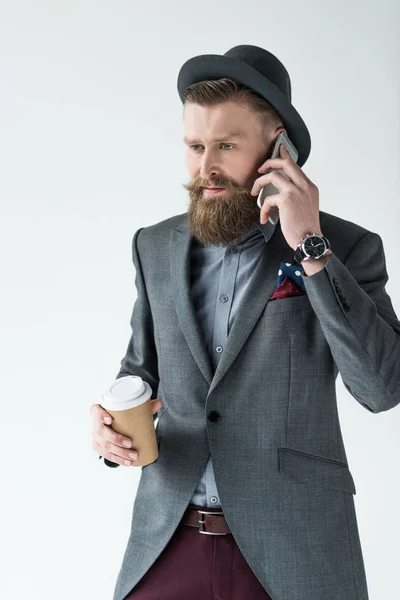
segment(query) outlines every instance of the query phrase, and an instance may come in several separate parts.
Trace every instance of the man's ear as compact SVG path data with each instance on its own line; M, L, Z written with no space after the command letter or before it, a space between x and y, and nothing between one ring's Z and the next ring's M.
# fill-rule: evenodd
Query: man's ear
M274 136L269 149L268 150L268 156L264 159L266 160L272 156L272 153L276 142L279 135L284 131L287 136L288 136L286 129L284 127L280 127L274 132Z
M275 143L279 135L283 132L285 132L286 135L288 135L286 129L282 127L276 130L274 137L274 143Z

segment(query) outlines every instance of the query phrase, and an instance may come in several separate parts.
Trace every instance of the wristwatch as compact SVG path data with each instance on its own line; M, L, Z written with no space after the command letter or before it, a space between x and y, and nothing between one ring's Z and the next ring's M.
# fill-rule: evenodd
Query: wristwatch
M294 260L299 263L305 260L315 259L319 259L327 253L331 246L329 240L325 236L314 233L310 233L305 236L297 247L294 256Z

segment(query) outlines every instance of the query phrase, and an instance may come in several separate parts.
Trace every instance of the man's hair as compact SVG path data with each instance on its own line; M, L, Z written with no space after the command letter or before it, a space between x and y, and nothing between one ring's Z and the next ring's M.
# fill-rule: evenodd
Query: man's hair
M184 96L184 104L191 102L203 106L208 106L230 101L241 103L247 103L254 111L260 115L262 125L265 137L272 131L279 127L285 126L280 116L271 104L256 92L244 85L227 78L223 78L216 80L207 80L198 82L185 89Z

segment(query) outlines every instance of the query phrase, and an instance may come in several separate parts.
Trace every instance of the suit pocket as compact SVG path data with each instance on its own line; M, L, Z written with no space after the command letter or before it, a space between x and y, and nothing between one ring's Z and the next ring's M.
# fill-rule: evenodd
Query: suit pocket
M304 295L290 296L282 299L268 300L265 310L265 315L275 314L281 312L301 310L312 309L311 303L307 294Z
M346 464L338 461L309 454L288 448L280 447L278 450L278 458L279 470L282 475L289 478L302 483L308 483L320 486L329 487L353 494L357 493L351 472Z

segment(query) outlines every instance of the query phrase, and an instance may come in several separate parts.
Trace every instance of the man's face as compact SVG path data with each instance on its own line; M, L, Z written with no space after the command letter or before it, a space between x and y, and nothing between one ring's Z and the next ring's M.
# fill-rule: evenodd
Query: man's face
M250 193L255 180L261 176L256 170L271 156L275 139L284 128L279 128L271 132L267 138L262 128L260 117L246 105L229 101L213 106L202 106L190 103L184 105L184 140L186 147L186 166L192 182L183 186L189 192L188 225L191 232L202 244L224 246L236 240L260 220L260 210L257 205L257 198ZM216 193L206 187L224 188Z

